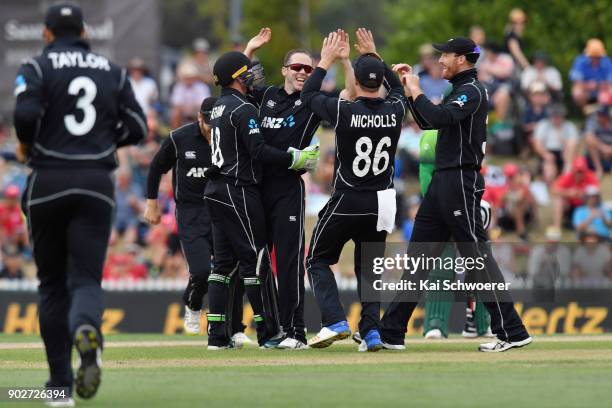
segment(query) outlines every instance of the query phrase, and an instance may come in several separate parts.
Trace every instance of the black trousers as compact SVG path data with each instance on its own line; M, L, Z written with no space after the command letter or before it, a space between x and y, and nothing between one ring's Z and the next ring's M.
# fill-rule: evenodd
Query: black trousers
M209 305L208 324L209 345L221 346L228 343L225 321L228 293L229 277L238 264L238 273L244 282L245 290L254 313L257 329L258 340L261 346L270 337L277 333L267 333L265 327L261 286L258 274L258 257L265 248L265 222L259 187L254 185L250 186L238 187L220 180L210 180L205 191L213 227L214 257L213 270L209 278Z
M425 250L428 256L439 256L452 235L462 257L484 257L484 278L488 281L498 283L504 282L502 274L491 252L486 231L484 230L480 210L480 202L484 189L484 179L477 170L468 170L455 169L435 172L428 190L417 213L408 251L408 256L419 257ZM527 332L514 308L510 295L507 291L493 291L486 294L488 299L484 303L491 317L491 330L501 340L522 340L528 336ZM383 331L383 338L393 344L403 344L408 322L417 304L416 302L394 301L389 305L382 319ZM424 279L427 275L428 271L416 271ZM465 279L471 279L469 272Z
M362 243L373 242L385 242L387 235L386 231L376 231L378 208L377 196L376 192L359 192L349 191L336 191L328 202L319 213L319 217L312 236L306 263L310 281L321 312L323 326L328 326L346 319L346 314L340 301L336 280L330 266L337 263L344 246L350 239L355 243L354 261L354 268L358 283L358 292L361 298L362 293L361 288L363 278L367 275L362 273ZM380 302L361 299L362 307L359 330L364 337L369 331L380 327ZM379 254L372 253L371 256L384 256L384 246L379 246Z
M179 238L190 276L187 286L183 295L183 301L191 310L198 311L202 309L203 298L208 290L208 279L211 272L211 259L213 248L213 238L212 227L207 203L203 199L202 203L185 203L177 204L175 213L177 221ZM242 324L244 285L238 284L234 305L233 333L244 331L244 325Z
M265 179L261 189L266 222L267 242L270 252L275 251L280 321L282 327L287 336L306 342L304 316L304 234L305 200L304 182L299 175L293 175Z
M85 324L93 326L100 333L103 304L101 283L103 266L110 234L114 209L114 183L108 170L62 170L40 169L30 175L23 201L33 246L34 259L38 270L40 303L39 308L40 331L44 342L50 369L49 386L72 386L73 378L70 358L73 337L78 327Z

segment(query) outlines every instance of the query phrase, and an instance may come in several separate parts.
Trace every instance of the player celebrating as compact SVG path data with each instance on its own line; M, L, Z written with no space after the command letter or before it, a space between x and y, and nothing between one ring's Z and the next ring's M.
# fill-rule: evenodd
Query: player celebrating
M387 233L392 231L395 215L395 191L393 187L393 163L405 110L405 96L399 79L382 61L376 52L372 34L367 30L360 28L357 32L358 43L357 48L361 54L354 66L355 71L357 99L353 102L326 96L318 91L327 70L337 58L348 58L349 46L338 33L332 33L324 39L320 63L303 87L301 101L323 119L334 125L336 136L336 154L334 184L334 191L331 198L319 214L319 219L313 233L307 263L313 290L321 311L323 328L309 343L309 347L320 348L330 346L333 342L350 336L350 330L339 298L335 278L329 266L337 262L345 243L352 239L355 244L355 270L359 285L363 285L361 267L361 244L365 242L385 242ZM383 348L379 332L380 302L362 300L362 311L359 326L360 332L365 334L362 351L377 351ZM386 99L379 98L379 91L384 78L391 88Z
M147 181L147 206L143 217L151 224L157 225L162 218L157 199L161 177L171 169L173 170L173 189L179 237L190 275L187 287L183 295L185 306L184 333L195 335L200 333L200 321L203 298L207 291L211 265L211 256L213 248L210 220L207 206L203 196L207 180L206 172L211 165L210 130L210 115L217 98L209 97L202 102L197 121L185 125L171 132L169 136L163 143L151 163ZM250 339L243 333L244 327L241 320L242 312L243 285L239 285L239 290L235 300L232 339L237 347L250 343Z
M253 86L254 77L253 66L249 58L238 52L230 52L221 56L214 65L214 73L217 84L222 86L221 94L211 113L211 140L213 169L217 171L206 186L205 195L208 201L213 227L214 253L214 267L209 279L209 350L232 347L224 325L229 278L238 261L239 275L244 281L246 292L255 315L259 345L264 346L270 339L276 344L282 333L269 332L274 325L269 321L274 316L265 316L264 303L272 303L268 294L262 299L260 276L269 272L261 270L269 265L265 239L265 222L258 185L261 179L261 162L275 163L295 170L314 168L319 156L318 149L283 151L266 145L261 134L256 108L246 100L246 91Z
M412 113L419 126L424 129L439 129L435 157L436 170L417 214L408 252L410 257L418 257L423 250L422 243L435 243L434 254L429 247L429 256L437 256L451 236L456 240L461 257L484 260L484 272L488 282L502 283L503 277L491 253L482 218L477 216L485 183L479 172L484 155L486 141L487 93L476 78L477 71L474 67L481 51L472 40L458 37L434 47L441 52L440 62L443 68L443 77L451 81L453 88L440 105L434 105L424 96L419 85L419 77L413 74L409 66L396 67L402 74L402 80L409 99ZM485 305L491 317L492 332L498 337L498 341L482 344L479 351L492 352L502 352L511 348L525 346L532 341L515 309L508 293L494 290ZM389 306L383 318L383 337L387 343L403 346L407 323L417 303L396 301ZM418 277L425 271L419 271Z
M266 219L268 249L275 249L279 299L280 323L286 336L276 347L283 349L302 349L307 347L306 343L304 317L304 220L305 198L304 182L301 176L304 172L297 172L275 164L264 164L263 169L263 180L261 184L263 206ZM301 102L300 97L303 85L313 71L313 60L309 52L302 49L294 49L287 52L281 71L284 78L284 86L255 86L248 94L254 105L258 107L262 133L267 144L283 150L290 148L302 149L309 146L321 120L319 116ZM259 34L249 41L244 52L251 59L254 52L270 41L272 31L268 28L262 28ZM352 68L348 57L342 60L347 79L353 79Z
M38 270L40 302L39 312L40 330L45 346L50 373L46 387L66 387L69 391L67 398L52 403L59 406L75 406L71 397L73 377L71 365L71 348L74 343L80 357L80 365L74 380L77 394L84 399L95 395L101 381L100 358L102 348L101 319L103 310L101 280L115 204L112 172L116 165L115 151L119 147L137 143L148 134L144 115L134 96L126 72L102 56L91 52L84 38L84 28L81 8L71 4L59 4L50 7L46 14L43 35L46 45L42 54L25 62L18 71L15 93L17 97L14 120L17 136L21 144L19 154L28 156L32 171L24 199L24 207L33 244L34 257Z

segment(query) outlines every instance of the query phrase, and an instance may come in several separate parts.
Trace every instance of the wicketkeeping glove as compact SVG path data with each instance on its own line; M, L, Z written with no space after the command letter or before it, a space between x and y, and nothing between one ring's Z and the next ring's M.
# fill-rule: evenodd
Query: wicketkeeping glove
M287 151L292 154L292 163L289 168L293 170L310 170L315 169L318 163L319 158L320 154L320 147L318 143L301 150L290 147Z

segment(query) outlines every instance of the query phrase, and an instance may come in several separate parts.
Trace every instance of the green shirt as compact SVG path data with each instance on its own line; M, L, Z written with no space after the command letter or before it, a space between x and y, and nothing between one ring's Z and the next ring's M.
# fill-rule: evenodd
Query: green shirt
M425 130L420 137L419 152L419 179L422 195L424 196L429 186L435 167L435 155L437 139L438 135L437 130Z

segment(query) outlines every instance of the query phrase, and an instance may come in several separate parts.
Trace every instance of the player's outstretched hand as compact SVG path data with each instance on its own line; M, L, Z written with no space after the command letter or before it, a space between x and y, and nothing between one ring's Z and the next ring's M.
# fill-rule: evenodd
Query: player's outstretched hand
M157 201L158 200L148 199L146 205L144 214L144 218L146 222L152 225L156 225L160 223L161 217L161 213Z
M361 54L365 54L370 53L375 54L379 56L376 50L376 47L373 35L371 31L364 28L360 28L356 30L357 43L353 45L357 51Z
M320 155L320 146L318 143L301 150L290 147L287 151L292 154L292 158L293 158L291 166L289 168L293 170L311 170L316 168L317 166Z
M272 33L269 27L260 28L260 32L255 36L250 39L244 51L244 53L247 57L252 58L254 52L266 44L271 40Z
M324 38L322 47L321 52L321 58L318 66L326 70L328 70L335 60L340 57L343 53L344 44L342 41L341 35L336 31L335 32L331 32L328 36Z
M350 56L350 42L348 33L341 29L339 29L335 32L337 32L339 37L339 41L338 58L341 59L348 59Z

